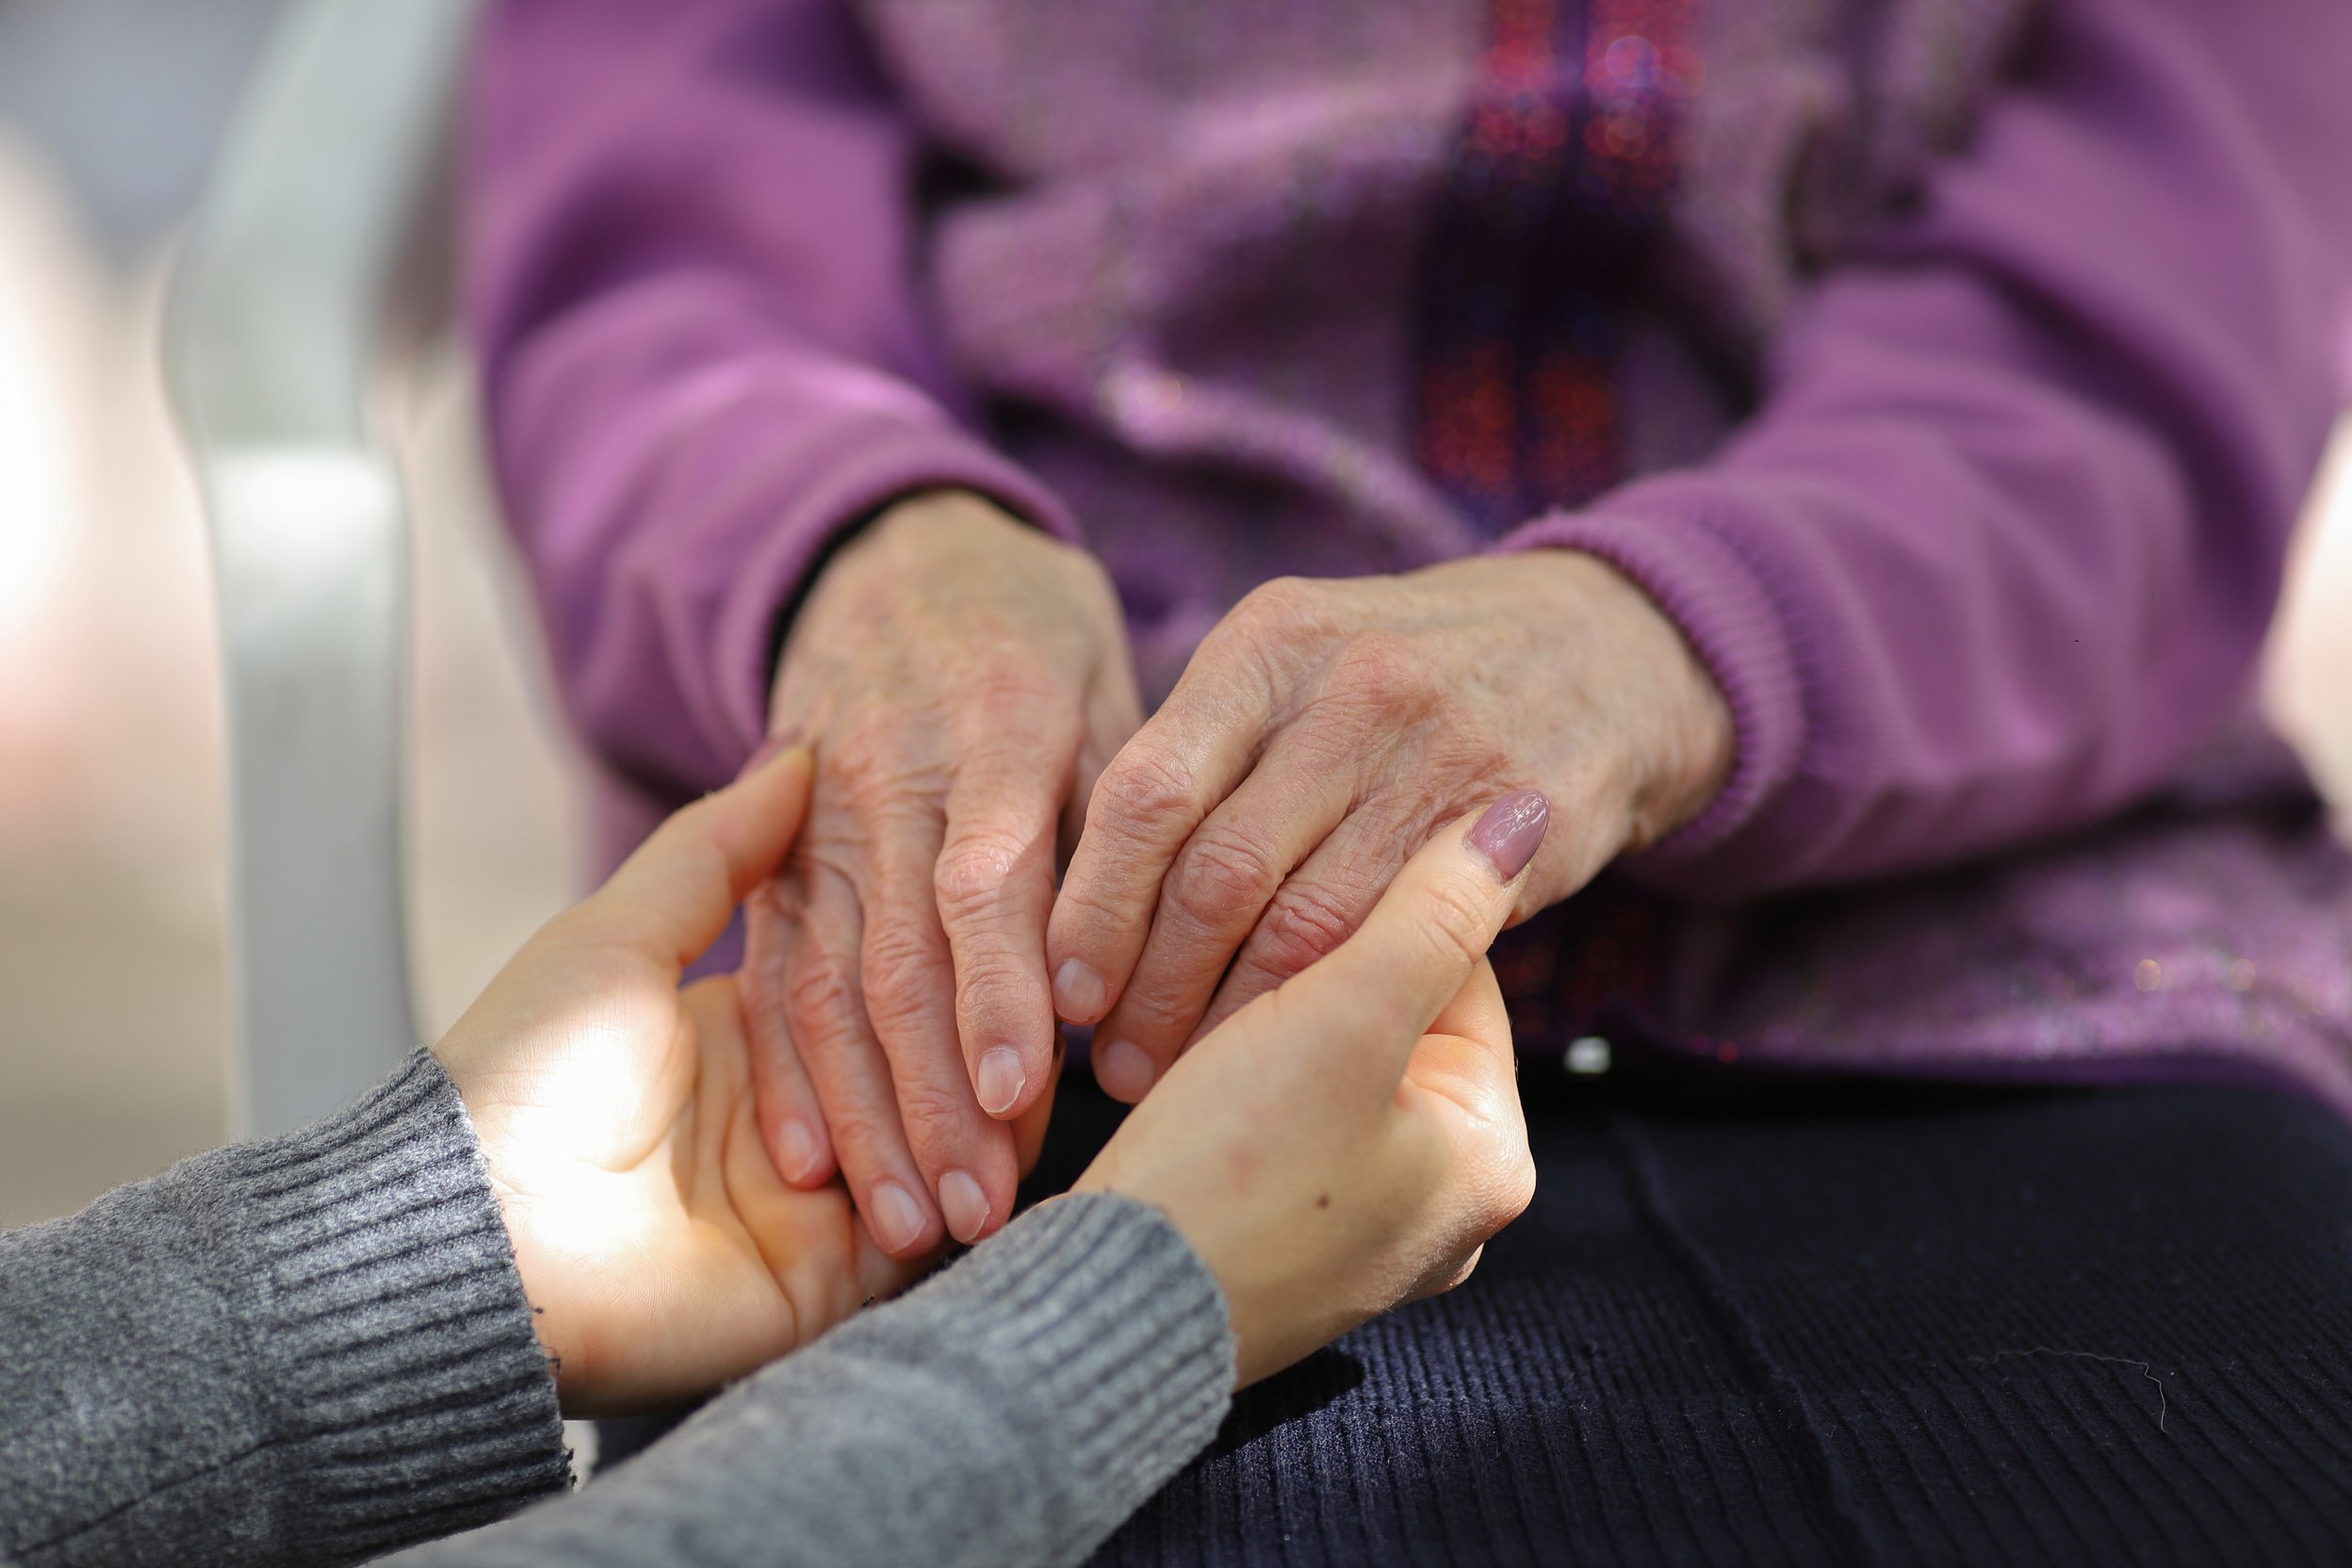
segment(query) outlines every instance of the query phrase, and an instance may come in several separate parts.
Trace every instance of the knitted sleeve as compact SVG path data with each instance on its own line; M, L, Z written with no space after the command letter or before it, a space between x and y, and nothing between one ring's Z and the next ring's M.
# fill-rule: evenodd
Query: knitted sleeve
M782 616L833 544L884 504L930 487L969 489L1068 539L1075 527L1051 494L980 440L936 350L914 286L916 139L896 108L846 0L500 0L487 10L475 56L465 139L466 313L482 357L490 446L506 512L534 585L566 708L606 762L656 796L689 796L727 781L764 734L773 645Z
M355 1106L295 1135L212 1152L110 1194L76 1217L0 1235L0 1558L34 1567L345 1562L482 1523L569 1484L556 1394L468 1119L453 1086L422 1052Z
M2352 155L2352 8L2331 0L2069 0L2052 7L2022 73L1994 102L1974 145L1934 174L1922 204L1822 278L1776 347L1760 412L1716 460L1630 485L1581 514L1539 518L1507 547L1574 547L1605 556L1643 584L1688 633L1729 696L1740 732L1735 775L1712 809L1635 865L1648 878L1692 895L1729 896L1936 864L2091 821L2158 787L2242 700L2272 612L2288 536L2339 405L2352 233L2343 172Z
M399 1559L402 1568L518 1568L554 1561L624 1568L1050 1568L1077 1563L1213 1438L1229 1402L1235 1369L1224 1304L1214 1277L1162 1216L1130 1200L1069 1196L1032 1211L908 1298L874 1309L740 1385L672 1434L582 1493L492 1528Z

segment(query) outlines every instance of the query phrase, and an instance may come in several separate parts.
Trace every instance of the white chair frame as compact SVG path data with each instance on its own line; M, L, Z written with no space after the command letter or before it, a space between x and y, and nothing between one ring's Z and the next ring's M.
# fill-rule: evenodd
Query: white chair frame
M426 297L415 239L444 165L450 94L470 26L470 0L292 0L275 27L178 260L163 334L167 381L202 491L215 563L229 743L233 1130L240 1136L279 1133L335 1108L388 1070L416 1042L407 953L404 841L409 601L406 496L377 407L388 354Z

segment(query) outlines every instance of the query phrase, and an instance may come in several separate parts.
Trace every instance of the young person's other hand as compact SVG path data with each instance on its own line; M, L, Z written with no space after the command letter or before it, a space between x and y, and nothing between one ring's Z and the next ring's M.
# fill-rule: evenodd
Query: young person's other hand
M576 1413L625 1410L700 1393L806 1343L869 1299L907 1283L916 1269L883 1254L866 1233L840 1184L796 1191L776 1176L756 1125L745 1030L732 977L679 988L680 973L720 933L740 898L772 874L802 825L812 766L806 750L788 750L756 763L740 781L673 816L596 893L537 932L436 1047L436 1054L467 1103L566 1409Z
M1358 931L1328 956L1250 1003L1191 1048L1126 1120L1076 1185L1147 1200L1164 1211L1218 1277L1232 1315L1243 1383L1269 1375L1389 1307L1447 1289L1468 1276L1485 1241L1526 1209L1534 1183L1506 1012L1485 952L1509 917L1547 823L1544 797L1523 791L1444 830L1406 864Z
M823 571L793 621L773 688L771 728L810 743L818 763L808 828L780 878L748 906L743 980L761 1123L776 1167L798 1185L823 1184L839 1168L877 1241L895 1257L920 1257L948 1234L968 1243L1000 1229L1011 1213L1017 1164L1006 1120L1028 1113L1048 1094L1059 1059L1043 946L1060 840L1073 832L1094 777L1140 719L1119 607L1105 574L1090 558L971 494L940 491L906 498L874 520Z

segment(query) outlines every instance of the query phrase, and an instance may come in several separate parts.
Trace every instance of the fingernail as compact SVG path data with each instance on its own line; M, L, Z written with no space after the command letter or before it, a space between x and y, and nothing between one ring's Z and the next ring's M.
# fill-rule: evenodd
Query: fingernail
M1025 1085L1025 1074L1019 1053L1007 1047L996 1047L986 1051L979 1059L975 1079L975 1088L981 1107L991 1116L1001 1116L1010 1110Z
M988 1201L978 1182L964 1170L951 1170L941 1177L938 1189L940 1207L950 1233L959 1242L972 1243L986 1227L989 1215Z
M1467 835L1469 843L1483 853L1494 866L1500 880L1507 883L1516 877L1533 858L1544 838L1548 826L1549 802L1541 792L1524 789L1505 796L1491 806Z
M1121 1039L1114 1041L1095 1054L1093 1066L1098 1083L1110 1097L1131 1103L1140 1101L1152 1086L1157 1071L1149 1054L1133 1042Z
M808 1180L814 1172L819 1157L815 1137L804 1124L796 1120L787 1120L779 1126L777 1135L779 1171L789 1183Z
M873 1188L871 1205L875 1239L885 1251L895 1253L912 1246L919 1238L924 1225L923 1212L913 1197L903 1187L894 1183L883 1182Z
M1078 959L1065 960L1056 972L1053 986L1055 1006L1059 1016L1071 1022L1087 1023L1099 1018L1104 1006L1108 988L1100 974Z

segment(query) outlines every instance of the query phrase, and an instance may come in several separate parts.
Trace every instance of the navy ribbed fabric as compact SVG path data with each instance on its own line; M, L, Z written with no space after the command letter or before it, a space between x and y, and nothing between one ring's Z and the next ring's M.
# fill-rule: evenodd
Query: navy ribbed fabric
M2352 1128L2307 1102L2262 1090L1998 1091L1780 1080L1676 1067L1620 1052L1620 1069L1592 1087L1531 1062L1525 1071L1541 1175L1534 1209L1493 1245L1467 1287L1376 1323L1240 1398L1216 1446L1113 1537L1100 1564L2349 1563L2352 1546ZM1065 1088L1047 1183L1066 1178L1117 1114L1086 1084Z

